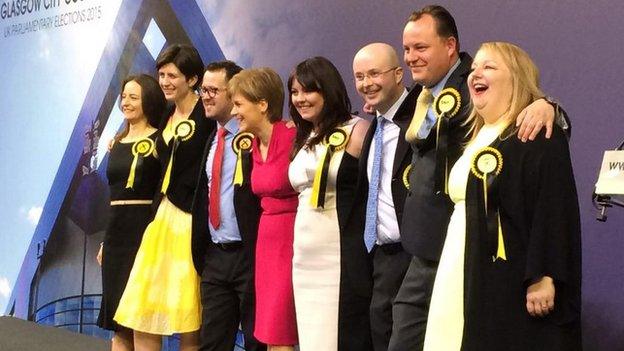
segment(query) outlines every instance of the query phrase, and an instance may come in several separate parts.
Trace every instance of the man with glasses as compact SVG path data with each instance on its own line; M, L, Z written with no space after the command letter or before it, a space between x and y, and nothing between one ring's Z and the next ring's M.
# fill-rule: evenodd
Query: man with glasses
M193 210L193 230L199 232L192 236L200 239L193 243L193 248L205 262L201 273L202 323L200 334L200 350L229 351L234 349L239 323L242 327L246 350L266 350L266 346L261 344L253 337L255 304L254 283L254 255L260 209L258 199L252 194L249 177L251 169L250 152L234 152L233 143L244 149L252 142L243 135L238 135L238 121L230 115L233 105L227 94L227 82L243 69L229 60L209 64L205 71L200 91L206 117L215 120L218 126L216 131L208 138L203 155L203 166L197 186L195 206ZM233 183L238 156L241 157L240 181Z
M374 351L383 351L387 350L392 328L392 303L403 279L411 258L402 248L399 226L401 222L403 204L407 190L403 179L411 160L411 150L405 139L405 133L414 111L416 96L406 90L402 83L403 73L395 50L389 45L382 43L372 43L360 49L354 57L353 66L356 88L367 106L374 110L376 117L373 121L364 141L360 162L360 173L359 186L355 203L361 205L354 209L347 225L347 235L364 235L364 248L353 248L370 251L372 262L372 282L365 269L366 265L351 261L352 267L346 267L347 273L353 281L357 281L361 294L370 296L372 283L372 292L370 310L370 319Z

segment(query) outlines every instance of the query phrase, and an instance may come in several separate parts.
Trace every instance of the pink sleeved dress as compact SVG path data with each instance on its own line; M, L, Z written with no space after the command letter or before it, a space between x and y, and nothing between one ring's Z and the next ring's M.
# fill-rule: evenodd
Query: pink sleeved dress
M288 177L289 157L297 129L288 127L281 121L274 124L266 159L263 161L256 138L253 150L253 167L251 177L252 190L261 200L262 213L259 224L256 252L255 270L256 304L255 337L260 341L270 345L297 345L297 334L292 279L292 268L294 221L298 203L298 196L291 186Z

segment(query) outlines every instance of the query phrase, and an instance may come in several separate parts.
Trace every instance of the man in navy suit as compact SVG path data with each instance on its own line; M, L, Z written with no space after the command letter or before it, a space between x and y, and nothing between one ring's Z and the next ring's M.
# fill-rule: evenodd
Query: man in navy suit
M365 242L372 261L372 273L365 269L368 265L357 262L350 262L354 267L346 267L346 274L359 284L361 294L370 296L370 319L372 340L374 351L387 351L392 328L392 303L400 286L410 261L411 257L402 247L399 225L402 219L403 205L407 191L403 178L411 159L411 151L409 145L405 140L405 132L413 114L418 90L408 92L403 84L403 71L395 50L390 45L382 43L372 43L361 48L355 56L353 66L356 88L367 106L374 110L375 116L363 143L361 155L356 205L347 224L346 235L365 236Z

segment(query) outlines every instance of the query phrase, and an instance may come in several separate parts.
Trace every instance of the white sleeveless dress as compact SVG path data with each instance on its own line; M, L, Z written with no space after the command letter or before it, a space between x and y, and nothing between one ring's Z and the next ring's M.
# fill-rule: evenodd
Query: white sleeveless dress
M345 149L335 151L330 161L324 208L315 208L310 205L314 178L319 161L326 151L326 146L319 144L312 150L301 148L289 166L289 178L292 186L299 194L299 203L295 220L293 266L293 283L300 351L336 351L338 347L339 302L341 269L341 254L339 221L336 206L337 193L336 188L338 173L344 158L350 157L350 162L357 162L352 156L345 154ZM355 117L340 127L349 135L360 118Z

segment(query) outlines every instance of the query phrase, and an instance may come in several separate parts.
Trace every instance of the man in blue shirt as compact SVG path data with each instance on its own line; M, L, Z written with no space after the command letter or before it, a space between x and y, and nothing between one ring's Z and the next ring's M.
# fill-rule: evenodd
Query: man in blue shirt
M254 287L254 255L258 221L260 212L258 199L251 192L249 177L251 169L250 152L247 136L238 134L238 122L230 113L233 106L227 94L227 82L243 69L229 60L209 64L205 71L201 87L201 96L207 118L217 121L217 130L208 138L203 156L205 168L200 177L193 216L195 230L201 230L205 240L200 249L205 252L201 286L202 308L202 326L200 334L200 350L230 351L234 349L239 322L243 330L246 350L265 350L266 346L262 345L253 337L255 300ZM234 182L238 160L239 166L239 181ZM232 145L237 143L244 146L236 152Z

